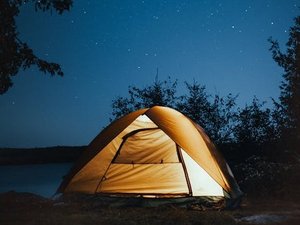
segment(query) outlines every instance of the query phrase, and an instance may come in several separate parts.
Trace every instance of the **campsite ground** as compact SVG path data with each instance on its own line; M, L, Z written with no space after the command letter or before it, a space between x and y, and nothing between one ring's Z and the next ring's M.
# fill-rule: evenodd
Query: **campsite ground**
M241 204L240 208L233 210L224 210L220 211L212 210L204 210L196 207L191 209L181 208L175 206L145 207L138 207L134 206L126 207L119 207L92 201L86 201L70 199L64 201L47 199L33 194L25 193L7 192L0 195L0 225L15 225L19 224L28 225L58 224L56 225L102 224L170 224L174 225L179 224L214 224L218 225L229 224L278 224L283 225L300 224L300 200L271 198L269 196L257 198L246 196Z
M144 207L132 206L122 207L88 199L79 199L69 198L54 200L46 198L30 193L7 192L0 194L0 225L16 225L20 224L25 225L71 225L122 224L130 225L137 224L162 224L211 225L238 224L242 225L265 224L274 224L285 225L300 224L300 163L288 164L271 164L261 163L260 160L255 159L249 162L256 170L252 170L251 167L247 167L247 171L251 171L250 175L244 172L241 166L234 167L234 172L237 176L243 191L246 193L238 209L230 210L206 210L200 207L182 208L173 205L154 207ZM2 164L12 164L12 158L9 151L9 157ZM288 168L281 170L284 173L275 173L275 168ZM0 151L0 156L6 156L8 151ZM44 155L40 155L41 162L45 163L45 152ZM267 171L271 165L269 173L258 173L264 170ZM269 179L271 174L275 174L275 179ZM68 155L70 154L66 154L66 159L74 159ZM19 161L14 160L13 164L20 164ZM14 155L22 155L19 151ZM32 162L31 157L26 162ZM34 151L34 158L36 162L36 155Z

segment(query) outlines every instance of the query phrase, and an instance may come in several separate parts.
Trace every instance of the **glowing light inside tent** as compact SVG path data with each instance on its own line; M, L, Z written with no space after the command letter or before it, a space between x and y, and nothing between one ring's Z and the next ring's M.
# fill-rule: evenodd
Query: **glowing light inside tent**
M181 149L184 160L188 173L192 189L193 195L194 196L224 196L223 190L221 186L200 166L182 149Z
M149 117L145 115L141 115L136 119L137 121L146 122L153 123L149 118Z

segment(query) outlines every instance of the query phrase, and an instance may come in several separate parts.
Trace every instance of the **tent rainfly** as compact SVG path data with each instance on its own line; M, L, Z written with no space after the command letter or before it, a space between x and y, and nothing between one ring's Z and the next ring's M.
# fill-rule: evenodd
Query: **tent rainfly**
M68 193L75 192L91 194L102 194L116 196L128 196L150 198L176 198L185 197L208 198L212 201L223 199L232 200L238 199L242 194L228 165L200 126L181 113L168 107L154 106L155 107L135 111L113 122L100 133L90 144L65 178L58 189L58 193Z

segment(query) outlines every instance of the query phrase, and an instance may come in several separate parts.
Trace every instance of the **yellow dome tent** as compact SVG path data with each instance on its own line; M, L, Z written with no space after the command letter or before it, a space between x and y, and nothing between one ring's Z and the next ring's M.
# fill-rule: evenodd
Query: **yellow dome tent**
M66 193L75 192L91 194L95 193L118 196L132 196L162 198L195 197L214 197L218 199L235 199L241 196L241 192L228 165L200 126L181 113L168 107L154 106L155 107L135 111L113 122L107 127L92 141L59 187L58 192Z

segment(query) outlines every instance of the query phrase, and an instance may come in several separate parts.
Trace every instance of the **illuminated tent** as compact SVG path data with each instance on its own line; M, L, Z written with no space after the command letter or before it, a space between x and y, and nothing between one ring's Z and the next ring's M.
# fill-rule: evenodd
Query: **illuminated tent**
M154 106L154 107L133 112L113 122L106 128L91 142L78 161L59 187L58 191L63 193L76 192L92 194L98 193L112 195L166 198L197 196L233 199L239 197L241 193L228 165L200 126L176 110L166 107Z

